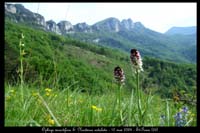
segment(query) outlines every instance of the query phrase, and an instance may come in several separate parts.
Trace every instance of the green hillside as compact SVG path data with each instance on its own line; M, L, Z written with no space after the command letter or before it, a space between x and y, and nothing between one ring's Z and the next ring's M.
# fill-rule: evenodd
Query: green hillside
M196 63L196 37L195 35L191 36L192 35L169 36L159 33L158 33L146 28L142 29L134 29L133 31L129 31L123 30L125 31L114 32L102 31L91 33L83 33L79 32L72 34L67 35L67 36L78 39L79 40L87 42L91 42L95 44L106 46L108 47L118 49L127 52L133 47L137 47L141 52L144 55L162 59L170 61L184 63L182 62L191 63ZM182 52L182 49L187 48L191 47L192 53Z
M52 99L48 99L51 108L55 108L53 103L60 100L62 101L61 97L66 97L61 92L65 92L67 87L70 89L68 94L75 97L80 93L85 99L93 97L94 103L98 103L98 100L105 103L107 98L108 103L104 105L100 104L99 106L104 106L101 108L106 109L110 102L111 105L116 97L115 92L118 87L113 76L113 71L116 66L122 67L125 73L126 77L125 85L123 87L123 92L128 98L132 98L130 94L136 87L136 76L132 73L129 55L127 53L101 46L93 45L73 39L40 30L33 29L29 27L7 21L5 23L5 47L4 51L5 69L5 80L6 88L5 92L8 96L11 90L20 90L20 62L19 43L22 32L24 36L24 47L25 53L23 59L23 73L25 84L24 91L27 95L23 98L30 98L32 93L28 91L34 91L36 90L44 94L43 89L32 89L35 88L52 88L59 94L60 91L60 98L53 101ZM195 108L194 104L196 101L196 65L192 64L179 64L148 57L143 57L143 52L139 51L142 53L144 71L140 75L140 85L142 89L141 92L144 98L150 94L155 96L158 102L154 101L152 102L152 106L165 99L172 99L179 94L180 102L184 101L183 105L189 106L194 112ZM76 115L71 124L61 124L64 125L109 125L109 120L113 112L111 111L103 114L105 115L109 115L109 118L101 116L106 120L99 119L102 117L97 115L99 121L91 122L93 120L87 120L92 123L83 123L89 118L81 116L82 120L79 124L75 121L80 117ZM124 118L120 120L117 119L110 123L112 125L135 125L139 124L150 125L159 125L159 123L151 124L149 118L145 123L140 121L138 122L127 119L127 122ZM6 125L16 125L15 121L9 122L11 116L13 116L12 111L6 109ZM36 125L39 123L46 125L44 121L39 121L39 118L32 118L30 119L37 119ZM125 103L121 109L125 110L129 103ZM87 105L87 106L92 104L88 101L82 109ZM159 112L158 106L155 106L155 110ZM35 99L30 99L30 105ZM194 126L195 124L195 120L190 124ZM84 111L84 113L92 114L90 112ZM10 106L12 105L6 102L6 105ZM170 102L170 106L173 106L173 102ZM174 108L172 112L175 113L176 109ZM22 118L28 119L28 117L24 116ZM132 116L132 112L127 114ZM157 121L159 117L152 121ZM56 121L55 116L52 120ZM78 93L74 93L73 91L78 91ZM59 112L55 113L60 116ZM76 110L71 110L69 111L73 112ZM22 105L18 103L19 107ZM99 108L93 107L97 110ZM116 118L120 117L122 116L116 116ZM164 105L163 108L167 108ZM23 123L18 125L24 125ZM109 97L113 99L108 99ZM48 111L48 106L46 106ZM35 117L40 114L35 115Z

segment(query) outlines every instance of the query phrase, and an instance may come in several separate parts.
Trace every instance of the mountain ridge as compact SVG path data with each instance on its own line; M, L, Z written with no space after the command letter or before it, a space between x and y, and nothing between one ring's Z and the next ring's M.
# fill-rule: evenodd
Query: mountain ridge
M124 19L120 22L117 18L111 17L107 18L92 25L91 26L86 23L87 22L79 23L72 25L70 21L65 20L61 20L57 23L53 20L51 20L45 21L45 19L42 15L35 13L31 12L30 10L25 8L23 5L19 4L5 4L5 13L8 18L15 22L27 22L34 23L43 27L43 29L47 30L48 31L54 32L58 34L65 35L68 33L79 32L95 32L101 30L118 32L120 30L125 30L123 29L131 30L136 27L140 27L138 28L144 27L141 22L137 22L133 23L133 22L130 18L126 19ZM12 16L14 15L18 16L17 18Z
M107 46L112 48L116 48L128 52L131 48L135 47L140 50L142 54L146 56L150 56L176 62L189 62L196 63L196 36L192 36L188 37L187 35L179 36L169 36L165 34L157 32L145 27L141 22L134 22L129 18L121 21L116 18L112 17L103 20L96 23L92 25L88 25L86 22L80 23L75 24L77 25L72 25L70 21L63 20L58 23L52 20L46 21L44 17L35 13L33 13L27 9L22 5L5 4L5 17L10 20L14 21L16 23L26 23L30 26L34 25L36 28L40 28L46 31L52 32L57 34L66 36L74 38L84 42L88 42L94 44ZM188 53L186 49L187 45L190 46L190 53Z
M121 29L122 30L126 29L129 30L136 28L147 28L140 22L133 22L131 18L123 19L121 21L118 19L114 17L112 17L106 18L93 24L94 25L89 25L85 22L78 23L74 25L72 25L70 21L66 20L60 20L57 24L53 19L45 21L45 17L37 13L35 13L26 8L21 4L5 4L5 11L6 17L10 17L12 21L17 22L24 22L25 20L28 21L27 19L32 17L32 19L34 18L38 21L34 22L39 25L44 26L45 29L48 30L52 31L58 34L67 34L65 33L69 31L68 30L65 32L64 33L47 28L48 26L48 22L51 21L56 24L57 27L60 23L67 22L65 25L66 26L73 27L71 28L70 28L69 32L70 34L72 30L70 29L74 29L74 32L92 32L92 28L93 30L97 29L98 25L102 23L110 24L114 24L115 25L114 26L118 25ZM185 34L196 34L196 26L192 26L184 27L174 26L169 29L164 33L159 32L157 33L165 34L169 34L171 35L170 31L176 29L188 29L192 28L192 33L182 33ZM18 18L12 18L10 14L17 14L22 16L20 17L19 15ZM118 31L116 27L113 27L112 27L113 25L111 25L111 30L113 28L114 30L112 31ZM28 17L28 18L24 20L22 19L26 17ZM77 30L77 27L83 27L81 28ZM152 30L155 32L158 32L156 31ZM62 30L62 27L61 29L58 30ZM56 27L51 27L54 28ZM118 24L116 24L117 22ZM60 28L59 26L58 28ZM174 34L173 32L172 34ZM110 22L112 23L109 23ZM83 28L84 27L86 28Z
M179 34L183 35L187 35L196 34L196 26L181 27L180 27L175 26L171 28L165 32L165 34L170 35Z

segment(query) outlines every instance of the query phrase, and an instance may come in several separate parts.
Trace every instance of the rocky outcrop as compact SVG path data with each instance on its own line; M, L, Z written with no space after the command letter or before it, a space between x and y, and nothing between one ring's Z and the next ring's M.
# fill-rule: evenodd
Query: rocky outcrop
M91 27L84 22L85 23L79 23L74 26L74 30L77 32L92 32L92 31Z
M41 27L45 27L46 25L46 23L44 17L42 15L35 13L32 12L24 7L23 5L19 4L5 4L5 13L6 17L10 19L15 22L21 22L30 24L35 25L37 25Z
M134 28L134 24L132 20L130 18L128 19L123 19L121 22L121 26L123 29L130 30Z
M36 24L40 25L45 27L46 25L46 23L44 17L39 14L34 13L33 15L35 19Z
M117 19L112 17L107 19L106 19L97 23L92 26L93 29L98 31L101 30L109 31L118 32L120 29L120 21Z
M54 20L50 20L46 22L46 29L49 31L57 33L57 34L61 34L59 27L57 26L56 22L52 21Z
M134 27L138 29L144 29L146 27L140 22L136 22L135 24L134 22Z
M14 6L16 5L10 4L5 4L5 11L9 12L10 13L15 14L17 11L16 7Z
M61 21L57 24L52 20L45 22L45 20L43 16L39 14L31 12L30 10L26 9L23 5L19 4L5 4L5 17L15 22L21 22L30 24L51 32L54 32L58 34L65 35L69 33L82 32L86 33L91 32L105 31L108 32L118 32L122 30L132 30L146 28L139 22L134 23L130 18L128 19L124 19L120 22L117 18L111 17L96 23L94 25L90 26L84 22L83 23L79 23L75 25L73 25L68 21Z
M73 25L68 21L61 21L57 24L61 32L61 34L66 35L64 34L71 33L73 32Z
M144 28L144 27L140 22L136 22L134 23L130 18L128 19L123 19L121 22L116 18L111 17L111 18L106 19L97 23L92 26L92 29L98 31L103 30L107 31L116 32L123 30L130 30L128 31L133 30L138 28L142 29L140 28Z

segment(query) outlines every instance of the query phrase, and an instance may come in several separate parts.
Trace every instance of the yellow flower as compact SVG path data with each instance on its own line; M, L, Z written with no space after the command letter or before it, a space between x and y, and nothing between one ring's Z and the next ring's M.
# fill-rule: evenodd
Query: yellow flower
M50 93L48 92L46 92L46 96L50 96Z
M52 89L48 88L45 89L46 93L46 96L50 96L52 91Z
M53 91L49 88L46 88L45 90L46 92L50 92Z
M52 116L48 115L47 114L46 119L50 125L54 125L55 123L55 121L50 117Z
M38 95L38 93L37 92L33 92L32 95L32 96L37 97Z
M92 105L92 109L96 110L97 111L102 111L102 108L98 108L97 106Z
M54 125L55 123L53 119L48 119L48 123L51 125Z
M92 105L92 108L94 109L98 108L96 106Z

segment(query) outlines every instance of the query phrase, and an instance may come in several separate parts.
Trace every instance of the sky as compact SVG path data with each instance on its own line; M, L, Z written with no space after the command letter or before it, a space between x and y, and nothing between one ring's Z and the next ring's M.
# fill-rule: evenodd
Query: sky
M155 31L163 33L169 29L174 26L181 27L192 26L196 26L197 20L197 4L192 2L184 3L32 3L17 3L19 4L23 4L25 7L33 12L41 14L45 19L47 21L52 19L57 23L62 20L70 21L74 25L78 23L85 22L90 25L92 25L97 22L105 19L110 17L114 17L120 20L125 19L131 18L135 22L140 22L146 27Z

